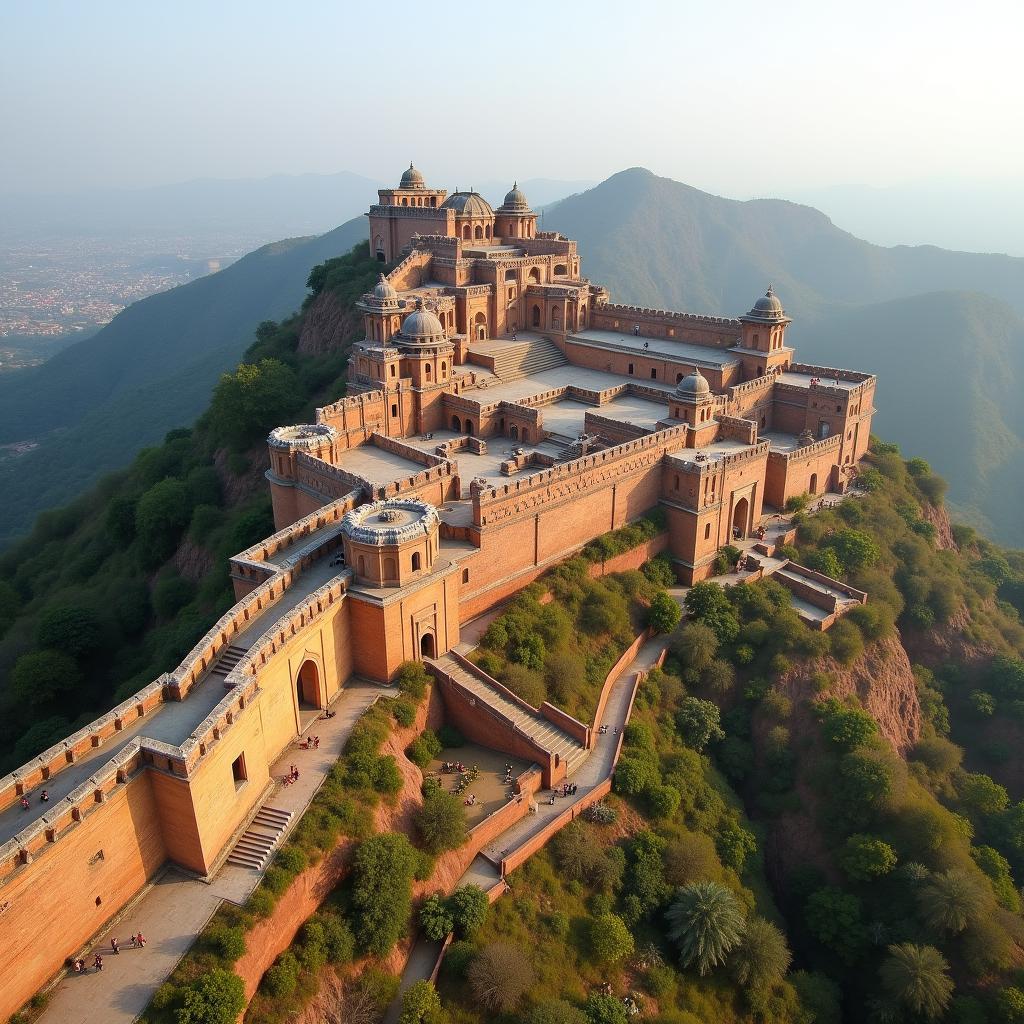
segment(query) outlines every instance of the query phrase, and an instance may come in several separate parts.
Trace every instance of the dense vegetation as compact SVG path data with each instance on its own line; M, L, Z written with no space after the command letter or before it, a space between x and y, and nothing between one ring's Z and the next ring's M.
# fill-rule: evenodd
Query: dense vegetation
M172 430L162 444L142 450L129 469L107 478L73 504L41 514L31 535L0 558L0 772L10 770L175 666L233 601L226 559L274 530L263 472L266 456L263 440L269 429L284 422L310 418L314 408L343 394L348 345L315 357L297 352L302 312L284 321L261 324L241 366L220 378L209 407L193 428ZM345 256L331 260L312 271L307 303L326 290L335 293L344 309L372 284L379 269L364 243Z
M547 700L586 722L593 718L602 685L610 669L641 630L651 623L663 630L673 628L678 615L656 599L662 586L675 581L670 564L662 557L651 560L639 570L590 579L590 561L600 561L648 539L661 527L656 516L602 537L584 549L583 555L562 563L517 595L487 630L473 656L478 664L534 707Z

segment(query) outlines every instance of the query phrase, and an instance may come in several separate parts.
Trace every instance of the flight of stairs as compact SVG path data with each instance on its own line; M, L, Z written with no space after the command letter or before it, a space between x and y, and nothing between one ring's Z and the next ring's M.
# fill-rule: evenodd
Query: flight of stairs
M471 671L450 655L446 655L436 661L437 666L459 686L495 710L529 736L544 750L558 754L567 765L567 773L571 773L579 766L589 753L584 745L538 713L530 713L509 699L488 681L489 677L480 670Z
M216 676L224 679L234 667L240 662L247 652L247 649L233 645L229 645L221 654L211 670L211 675Z
M567 359L554 343L544 338L537 338L523 341L510 342L493 354L494 372L504 381L514 380L567 364Z
M262 870L293 815L292 812L264 806L256 815L247 830L239 839L227 860L228 864L258 870Z

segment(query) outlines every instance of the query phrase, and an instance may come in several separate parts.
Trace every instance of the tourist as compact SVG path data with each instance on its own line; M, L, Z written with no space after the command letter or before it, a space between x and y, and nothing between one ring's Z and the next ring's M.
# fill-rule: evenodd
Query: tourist
M40 801L44 803L49 801L49 795L47 790L43 789L41 794Z
M103 962L102 957L98 952L94 959L94 967L96 971L102 971L103 967Z
M23 795L20 799L20 803L23 810L30 810L30 805L28 799Z
M313 745L314 749L319 749L320 740L319 736L313 736Z
M76 974L82 974L84 967L84 961L80 958L76 958L73 962L73 969Z
M112 937L110 941L111 947L114 954L119 955L120 952L118 938Z
M145 947L147 941L142 932L140 931L136 937L135 935L135 940L137 943L138 947L143 948Z

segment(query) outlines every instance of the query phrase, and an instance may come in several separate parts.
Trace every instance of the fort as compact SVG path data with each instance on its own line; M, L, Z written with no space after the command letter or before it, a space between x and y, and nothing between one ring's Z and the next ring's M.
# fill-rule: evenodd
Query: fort
M405 660L424 659L435 673L450 714L472 740L539 764L545 786L570 776L590 749L589 728L553 706L529 709L529 734L509 716L519 698L471 667L457 651L463 627L596 538L660 506L665 523L664 547L681 585L707 579L725 545L742 546L748 569L778 575L811 628L824 628L862 593L776 556L762 539L764 523L795 497L845 493L868 446L876 379L870 374L798 363L785 339L790 320L772 287L736 319L619 305L583 275L575 241L537 229L537 216L516 186L496 210L479 194L430 188L411 165L394 189L383 189L367 215L371 251L389 271L358 303L366 331L351 353L347 396L317 411L314 423L279 427L269 435L269 481L277 533L230 559L236 602L175 669L0 781L0 1018L12 1013L135 896L169 861L203 879L215 876L278 784L269 768L351 684L386 683ZM21 804L46 786L51 800Z

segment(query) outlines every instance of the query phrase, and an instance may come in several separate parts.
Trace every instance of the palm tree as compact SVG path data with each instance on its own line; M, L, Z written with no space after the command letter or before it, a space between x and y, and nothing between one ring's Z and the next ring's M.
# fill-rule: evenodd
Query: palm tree
M930 1020L940 1017L949 1003L954 987L953 981L948 977L948 963L939 951L931 946L921 946L910 943L889 946L889 955L880 968L880 976L884 989L895 1003Z
M974 919L984 912L987 902L985 889L979 879L962 869L953 868L935 875L922 886L918 893L918 903L922 918L928 927L938 932L960 932Z
M767 989L780 982L789 968L792 958L783 933L772 923L760 917L754 917L747 922L745 931L730 961L730 969L735 979L740 985L754 989Z
M681 964L685 967L695 964L702 976L723 962L728 954L741 940L746 926L743 910L735 895L723 886L713 882L696 882L679 889L666 914L669 925L669 934L679 947Z

